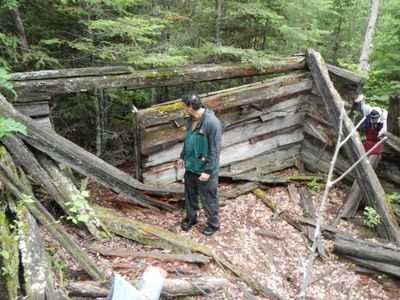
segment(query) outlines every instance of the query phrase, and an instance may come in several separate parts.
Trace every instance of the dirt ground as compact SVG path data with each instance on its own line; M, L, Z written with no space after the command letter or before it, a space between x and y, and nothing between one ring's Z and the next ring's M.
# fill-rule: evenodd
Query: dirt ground
M212 237L205 237L201 232L206 222L204 211L200 212L199 223L188 232L184 232L179 225L183 215L182 203L177 203L177 209L172 212L155 212L121 202L121 196L96 185L91 185L91 201L115 208L126 217L156 225L191 239L207 247L237 267L249 277L287 299L297 299L303 280L303 275L309 249L305 237L298 231L271 211L265 204L252 193L248 193L222 203L220 208L221 228ZM400 281L383 275L368 275L357 273L355 265L331 253L332 242L324 241L329 254L327 260L316 259L312 268L311 284L307 290L307 299L400 299ZM103 242L95 241L83 230L71 225L65 225L75 239L89 254L104 274L112 277L115 271L129 279L139 277L148 265L158 266L166 270L169 277L174 277L207 275L224 277L224 271L215 261L205 265L143 258L109 257L94 253L89 250L92 246L115 250L144 251L170 251L161 249L154 249L118 236L114 237L112 241ZM69 280L83 280L87 278L65 251L57 251L58 245L44 232L47 248L53 249L53 259L57 261L54 275L60 288L63 289ZM259 295L252 298L248 297L249 287L242 281L232 281L223 289L208 295L189 297L185 299L267 299ZM287 211L293 216L302 216L302 210L299 203L291 199L286 186L276 186L264 190L278 205L278 211ZM324 223L327 224L336 217L346 193L346 186L340 186L331 191ZM360 233L359 227L352 223L341 221L339 228L355 236ZM262 229L275 233L280 239L261 236L255 232ZM318 208L322 192L312 192L314 206ZM225 191L237 188L234 184L221 183L220 190Z

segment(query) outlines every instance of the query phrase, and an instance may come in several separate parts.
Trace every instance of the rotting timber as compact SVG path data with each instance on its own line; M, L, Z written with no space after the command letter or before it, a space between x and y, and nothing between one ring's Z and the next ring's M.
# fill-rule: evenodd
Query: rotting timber
M80 173L93 179L113 190L126 195L132 202L146 207L167 209L172 207L149 198L146 194L182 195L182 191L167 189L153 184L163 185L177 180L178 175L174 163L182 146L185 120L180 100L135 112L137 140L136 162L145 183L140 182L52 132L44 125L32 120L21 111L31 116L39 111L41 116L49 113L47 102L55 94L118 86L134 88L173 85L228 78L255 76L284 72L285 74L260 82L203 95L204 103L216 112L224 127L221 163L221 175L235 179L257 181L249 186L268 184L269 174L291 167L316 173L325 173L328 168L337 136L335 119L329 116L338 113L328 103L330 96L321 91L321 85L327 84L328 69L334 84L328 88L339 91L344 100L349 101L360 89L363 79L350 72L331 66L320 76L308 58L310 73L303 56L273 61L261 71L239 64L220 66L200 66L169 70L134 71L127 67L114 67L35 72L12 74L12 82L20 97L18 112L0 95L0 116L15 119L28 127L28 136L18 134L18 138L32 148L41 151L45 158L65 163ZM138 242L158 247L172 247L181 251L188 246L175 236L164 233L157 234L157 229L136 223L126 230L128 221L114 222L108 217L112 213L102 214L97 208L93 208L95 217L101 221L105 231L120 235L127 235ZM273 298L281 298L267 288L263 288L209 250L191 244L190 250L208 255L253 287L253 291L266 294ZM386 221L379 232L382 236L397 241L396 225ZM335 172L341 174L349 167L349 158L343 153L338 160ZM81 257L81 265L96 280L101 276L93 265ZM43 225L49 223L51 219L40 219L43 215L30 204L33 216ZM4 176L2 181L13 193L15 199L23 196ZM359 172L352 172L345 179L350 182L359 177ZM14 156L25 155L15 142ZM28 158L32 167L29 173L38 168L33 158ZM54 234L64 235L61 225ZM354 154L350 161L362 154L361 150ZM284 180L275 178L274 184ZM55 189L51 197L58 197ZM45 188L51 190L52 186L48 184ZM158 239L149 238L150 233ZM360 185L360 189L366 189L365 185ZM9 293L17 293L12 288ZM372 203L377 199L368 199Z

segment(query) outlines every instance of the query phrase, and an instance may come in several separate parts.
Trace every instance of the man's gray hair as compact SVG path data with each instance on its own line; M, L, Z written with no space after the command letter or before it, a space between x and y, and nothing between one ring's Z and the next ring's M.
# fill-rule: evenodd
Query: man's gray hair
M182 97L182 102L187 106L189 106L196 110L200 109L202 106L202 102L198 93L194 91L192 91L185 93Z

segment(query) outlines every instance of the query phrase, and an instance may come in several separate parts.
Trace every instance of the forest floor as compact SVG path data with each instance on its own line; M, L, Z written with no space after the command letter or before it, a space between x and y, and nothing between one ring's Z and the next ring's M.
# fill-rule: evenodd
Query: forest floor
M95 184L90 184L92 202L117 209L121 215L136 220L159 226L193 240L207 247L234 265L250 278L258 282L287 299L295 299L300 291L303 280L303 275L309 251L309 245L303 235L272 211L252 193L248 193L222 203L220 209L221 229L208 238L201 233L206 221L204 211L200 210L199 223L186 233L180 227L180 222L183 217L182 202L177 203L177 210L170 212L156 212L129 204L123 201L123 197ZM329 257L323 261L316 259L312 268L311 284L307 290L307 299L399 299L400 281L383 275L367 275L356 272L356 265L331 253L332 241L323 241ZM157 250L116 235L111 241L102 242L94 240L83 230L70 224L65 224L67 230L90 256L104 273L112 278L114 272L131 279L138 278L149 265L161 267L167 271L169 277L194 276L211 276L224 277L224 270L213 261L207 264L198 264L133 257L117 257L103 256L90 250L93 246L110 250L149 251ZM56 251L60 246L44 233L47 248L53 249L53 260L58 261L54 274L58 285L63 288L68 280L84 280L86 277L65 251ZM189 297L185 299L267 299L261 296L249 297L247 292L251 290L244 282L231 282L222 289L209 295ZM303 215L300 204L290 197L286 186L276 186L264 190L278 205L278 212L287 211L294 217ZM329 202L324 219L325 225L334 220L343 202L347 189L344 185L330 191ZM362 223L340 221L338 228L355 236L363 233L365 228L354 223ZM314 205L318 209L322 191L311 191ZM257 230L267 230L275 233L280 239L257 235ZM219 188L223 191L235 190L236 184L221 183Z

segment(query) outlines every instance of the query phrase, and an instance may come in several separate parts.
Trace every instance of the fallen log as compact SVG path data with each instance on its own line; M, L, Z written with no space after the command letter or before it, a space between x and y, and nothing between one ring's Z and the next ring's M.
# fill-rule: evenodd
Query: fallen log
M104 224L99 220L90 206L81 194L72 181L72 179L65 175L54 162L54 161L42 153L36 153L38 161L51 177L54 182L64 197L70 203L69 212L74 207L74 203L78 202L79 203L76 207L76 211L68 214L79 223L83 223L91 234L97 239L101 240L104 239L110 239L112 238L110 233Z
M202 255L176 254L159 252L138 251L120 250L113 250L96 247L93 247L89 250L104 256L117 257L142 257L156 259L165 261L168 260L174 260L187 262L194 263L200 263L205 264L211 261L208 256Z
M42 205L34 196L32 192L8 167L3 164L0 164L0 180L13 195L17 199L29 199L24 202L30 213L41 223L48 232L52 234L77 261L88 274L97 280L104 279L102 274L88 256L79 247L68 235L63 228ZM20 169L21 174L24 172Z
M385 263L378 262L365 259L362 259L346 255L343 256L350 260L356 264L370 269L379 271L379 272L383 273L400 278L400 267Z
M189 277L187 278L166 278L163 287L161 294L163 296L168 297L204 295L210 294L223 288L228 284L228 280L224 278L212 277ZM86 297L90 298L107 297L111 287L111 282L82 281L83 282L72 282L68 284L67 288L70 292L70 295L74 297ZM135 286L135 282L131 283Z
M12 224L6 215L6 201L0 201L0 247L1 251L0 260L0 266L2 271L0 273L0 299L17 299L21 288L17 271L19 266L19 254L17 238L18 238L16 232L10 232L11 224ZM3 191L0 194L2 200L6 200L10 195Z
M40 231L38 226L34 218L23 205L21 202L16 208L19 243L19 247L21 258L21 264L23 272L24 289L24 293L28 299L42 300L51 299L55 299L55 293L51 269L51 263L49 260L48 255L41 240Z
M77 171L92 179L117 192L121 192L134 202L143 206L151 208L158 207L166 209L173 209L173 207L164 203L147 198L139 191L144 191L151 193L173 195L183 195L182 191L176 191L156 188L140 183L124 172L108 164L99 158L62 137L51 131L42 129L35 121L30 118L23 115L14 109L5 99L1 94L0 96L0 116L13 119L23 124L27 127L28 135L18 135L21 138L33 147L45 153L57 161L68 165Z
M57 167L55 165L51 166L52 162L46 159L44 155L38 154L41 159L41 163L28 148L19 137L13 136L11 137L3 138L2 141L10 152L14 160L19 162L31 176L47 190L55 201L63 210L68 215L75 217L66 203L77 201L77 193L73 191L72 186L76 189L71 181L69 188L65 186L67 179L63 177L59 171L57 174ZM87 220L82 218L80 222L84 224L92 235L99 239L110 238L110 236L105 229L90 211L87 205L84 205L78 209L77 213L83 216L86 216Z
M388 248L381 244L373 243L355 239L345 239L338 237L336 237L334 246L333 251L338 254L355 257L357 258L370 260L372 261L386 263L392 265L400 266L400 246L396 249L392 247Z
M366 157L360 161L354 169L357 177L357 180L366 203L377 211L381 217L381 223L377 227L377 231L379 235L392 241L400 243L400 230L396 219L394 215L390 210L385 200L385 194L377 176ZM334 126L338 129L340 120L341 112L343 108L343 102L335 89L329 77L327 69L319 53L313 50L309 49L306 53L307 62L315 83L322 98L328 109L327 110L330 116ZM365 152L358 135L356 134L351 136L343 146L350 164L353 165L361 157L365 154ZM354 129L354 125L345 113L343 116L343 134L346 138Z

